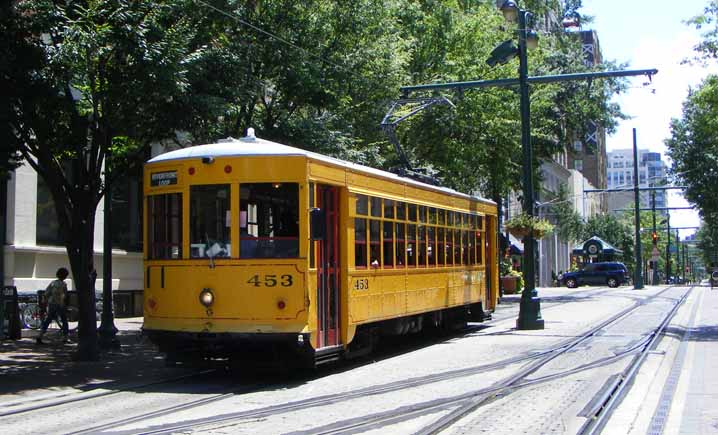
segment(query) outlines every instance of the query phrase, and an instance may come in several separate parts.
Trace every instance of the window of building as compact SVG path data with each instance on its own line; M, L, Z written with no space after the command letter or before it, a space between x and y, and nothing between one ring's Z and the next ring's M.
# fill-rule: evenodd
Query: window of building
M39 245L64 246L64 239L61 232L55 208L55 204L47 185L39 175L37 181L36 223L36 243Z
M579 159L578 159L574 161L574 169L580 171L584 170L583 169L583 160Z
M296 258L299 254L299 185L295 183L242 183L240 189L240 258Z
M147 250L149 259L178 259L182 258L182 195L179 193L156 195L147 197L148 217L148 248Z
M113 248L117 248L129 251L142 252L142 177L140 171L133 171L128 177L118 180L113 187L111 196L112 202L111 210L112 244Z

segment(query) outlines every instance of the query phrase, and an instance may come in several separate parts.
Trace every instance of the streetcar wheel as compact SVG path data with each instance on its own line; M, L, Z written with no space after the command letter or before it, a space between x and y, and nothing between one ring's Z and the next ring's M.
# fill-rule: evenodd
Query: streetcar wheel
M576 288L578 285L577 281L573 278L570 278L566 280L566 286L569 288Z
M38 305L33 303L28 303L23 309L21 315L21 319L24 327L30 329L37 329L41 327L42 321L40 310Z
M619 286L619 285L618 281L614 278L609 278L607 281L607 285L612 288L615 288Z

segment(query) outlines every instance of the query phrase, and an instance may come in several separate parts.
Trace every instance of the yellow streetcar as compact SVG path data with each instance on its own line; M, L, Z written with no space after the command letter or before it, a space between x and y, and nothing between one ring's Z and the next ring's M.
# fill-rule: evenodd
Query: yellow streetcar
M146 163L144 176L145 210L144 256L145 260L144 332L171 361L212 358L255 360L280 359L310 366L367 352L378 336L416 333L426 328L453 327L480 320L495 307L498 295L498 274L496 250L496 208L493 202L352 163L254 137L252 130L245 138L186 148L157 156Z

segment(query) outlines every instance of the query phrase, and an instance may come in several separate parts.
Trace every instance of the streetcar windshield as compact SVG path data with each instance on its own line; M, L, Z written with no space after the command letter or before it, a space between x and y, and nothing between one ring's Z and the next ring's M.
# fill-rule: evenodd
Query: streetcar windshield
M240 258L297 258L299 253L299 188L297 183L242 183L240 187Z
M231 238L230 185L225 184L219 185L199 185L191 186L190 193L190 246L191 258L220 257L229 257L231 252L230 242Z

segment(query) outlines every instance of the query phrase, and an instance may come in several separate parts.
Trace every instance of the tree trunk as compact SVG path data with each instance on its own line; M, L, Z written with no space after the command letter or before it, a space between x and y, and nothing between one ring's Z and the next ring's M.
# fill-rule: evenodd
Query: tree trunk
M99 350L97 340L97 325L95 305L95 285L96 275L93 258L94 254L94 234L96 206L88 194L86 198L82 198L73 210L73 222L82 222L84 225L72 226L71 233L72 238L68 241L67 248L73 279L78 296L79 309L78 342L78 351L75 358L81 361L91 361L99 359Z

